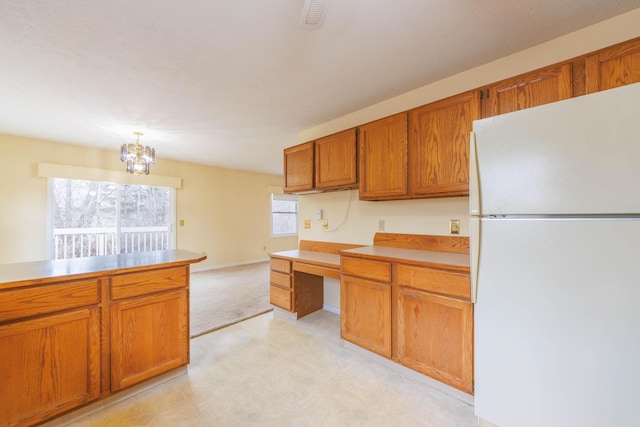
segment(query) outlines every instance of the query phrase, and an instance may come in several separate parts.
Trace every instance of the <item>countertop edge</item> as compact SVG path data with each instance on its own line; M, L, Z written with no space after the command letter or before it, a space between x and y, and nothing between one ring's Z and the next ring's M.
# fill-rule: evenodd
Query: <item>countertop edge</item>
M62 260L48 260L0 265L0 290L19 288L28 286L58 282L62 280L79 280L99 276L115 275L197 263L207 259L206 255L184 250L168 250L160 251L129 254L110 255Z

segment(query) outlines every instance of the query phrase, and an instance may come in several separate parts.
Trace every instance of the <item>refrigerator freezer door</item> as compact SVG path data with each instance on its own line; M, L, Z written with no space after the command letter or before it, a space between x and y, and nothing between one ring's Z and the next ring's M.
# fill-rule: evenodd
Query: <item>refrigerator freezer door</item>
M515 426L637 426L637 388L640 383L640 276L637 266L640 255L640 219L499 219L482 219L482 234L478 275L478 295L475 307L475 409L477 416L504 427Z
M470 197L474 194L473 184L476 179L481 197L476 204L480 210L477 215L627 214L640 213L640 198L638 192L640 185L640 134L636 129L640 107L640 83L481 120L474 122L475 144L469 152L477 156L477 177L470 177ZM475 160L471 158L470 174Z

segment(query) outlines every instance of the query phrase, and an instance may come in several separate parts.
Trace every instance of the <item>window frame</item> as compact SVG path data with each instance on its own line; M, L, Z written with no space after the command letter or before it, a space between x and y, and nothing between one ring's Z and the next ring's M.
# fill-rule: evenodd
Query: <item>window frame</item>
M270 202L270 235L272 238L283 237L293 237L298 236L299 230L299 203L298 196L293 194L285 194L271 193ZM294 221L296 229L295 233L274 233L274 214L291 214L295 215L295 221ZM283 201L296 201L296 212L286 212L274 211L274 207L273 204L274 200Z
M46 244L45 246L47 259L52 260L54 255L53 241L54 223L53 225L54 203L54 179L62 179L84 181L89 181L112 184L116 185L117 197L117 214L116 235L118 236L116 240L116 255L121 253L121 241L120 237L121 231L121 213L120 208L122 185L135 185L157 187L162 187L169 190L170 213L171 217L169 227L170 235L168 243L170 250L176 248L177 238L176 227L177 209L176 188L171 186L144 184L134 184L125 182L109 181L81 178L63 178L51 176L47 178L47 207L46 230ZM63 260L68 258L59 258Z

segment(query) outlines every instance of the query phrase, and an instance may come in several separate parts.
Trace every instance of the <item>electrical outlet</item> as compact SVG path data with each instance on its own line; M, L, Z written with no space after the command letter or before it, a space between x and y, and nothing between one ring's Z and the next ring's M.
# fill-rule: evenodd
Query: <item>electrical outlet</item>
M328 231L328 219L323 219L322 222L322 230L326 231L327 229Z
M309 219L305 219L304 222L304 229L310 229L311 227L311 220Z
M384 231L385 229L385 220L383 219L379 219L378 224L378 231Z
M460 233L460 220L455 219L451 219L453 220L450 220L450 234L455 235L459 235Z

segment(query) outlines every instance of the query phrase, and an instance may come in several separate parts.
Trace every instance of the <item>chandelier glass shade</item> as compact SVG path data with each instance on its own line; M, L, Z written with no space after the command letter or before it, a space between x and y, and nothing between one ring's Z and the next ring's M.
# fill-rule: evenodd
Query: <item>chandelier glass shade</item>
M121 148L120 157L121 161L126 162L126 169L128 173L136 175L149 174L150 169L150 165L156 163L155 151L156 150L148 146L143 147L139 142L139 137L144 134L140 132L133 132L136 137L135 143L126 144L122 144Z

